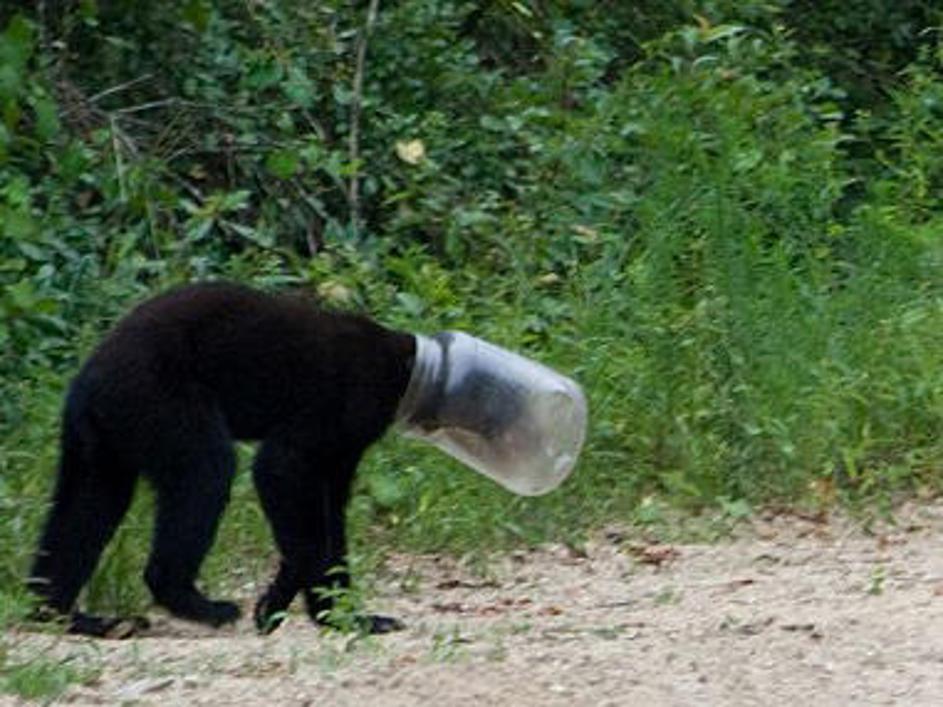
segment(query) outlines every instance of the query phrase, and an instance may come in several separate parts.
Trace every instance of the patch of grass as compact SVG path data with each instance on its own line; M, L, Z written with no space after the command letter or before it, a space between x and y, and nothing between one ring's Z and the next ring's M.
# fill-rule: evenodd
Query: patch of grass
M462 635L457 625L449 628L438 629L433 632L427 656L430 662L441 663L459 662L468 656L466 645L471 641Z
M51 657L45 648L34 645L23 645L19 636L10 629L23 621L32 607L32 600L20 586L8 591L0 591L0 667L0 693L9 693L26 700L52 702L72 685L82 685L94 682L101 675L101 667L94 655L84 650L76 650L61 658ZM50 627L50 631L56 631L55 627Z
M659 591L654 598L654 602L656 606L661 606L679 604L682 599L682 594L674 587L670 586L666 586Z
M877 596L883 594L887 577L887 568L883 565L878 565L871 572L867 588L867 593L872 596Z
M14 694L24 699L51 702L66 691L70 686L93 683L101 675L101 668L84 665L74 656L61 659L52 659L41 656L37 656L25 662L3 663L0 670L0 691Z

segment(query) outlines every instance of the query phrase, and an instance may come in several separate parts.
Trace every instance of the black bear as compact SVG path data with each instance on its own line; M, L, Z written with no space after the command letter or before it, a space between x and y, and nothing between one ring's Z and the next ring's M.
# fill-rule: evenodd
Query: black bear
M234 284L189 285L142 303L117 325L92 354L70 386L63 411L58 479L28 585L43 599L43 613L70 616L70 632L105 636L119 621L76 612L76 598L129 505L138 475L148 478L156 490L156 518L151 553L143 576L156 602L177 616L218 627L239 617L237 604L209 599L195 586L199 568L213 541L235 470L233 440L261 441L253 466L254 482L281 556L280 569L255 607L255 622L261 631L271 630L300 591L312 618L320 621L331 604L331 593L319 589L348 585L349 577L343 569L346 551L344 514L355 470L365 450L389 428L411 375L416 341L410 334L389 330L362 316L324 311L301 295L272 295ZM363 616L364 630L382 632L398 627L394 618Z

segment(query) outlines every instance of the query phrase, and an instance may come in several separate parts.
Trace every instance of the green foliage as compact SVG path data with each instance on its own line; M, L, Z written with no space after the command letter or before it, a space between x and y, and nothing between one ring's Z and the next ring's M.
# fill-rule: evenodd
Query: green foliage
M55 661L44 656L37 656L25 662L4 665L0 659L0 692L12 693L26 700L54 700L73 684L93 683L100 673L100 669L80 664L72 656Z
M413 331L462 328L565 370L586 385L592 426L581 466L561 490L539 499L515 498L433 450L392 437L368 455L351 508L354 571L377 564L388 545L464 552L570 536L612 519L657 524L671 511L713 509L732 520L769 501L828 505L839 499L866 502L939 487L943 417L943 128L939 12L928 4L765 2L484 2L410 0L384 5L368 38L364 3L196 0L180 3L45 3L42 17L28 3L0 27L0 592L20 586L51 486L58 411L66 379L108 324L133 302L172 283L223 276L271 288L308 287L333 306L369 311L390 325ZM213 587L243 585L268 570L272 546L248 476L241 473L206 579ZM137 611L147 600L138 577L146 551L152 503L144 493L123 525L87 595L94 607ZM362 96L355 93L359 42L367 41Z
M80 651L65 657L57 658L48 654L48 646L30 645L21 635L8 630L17 623L29 612L30 603L23 590L4 582L3 601L0 605L0 630L4 630L4 640L0 642L0 694L9 693L26 700L50 702L56 699L72 685L94 682L100 674L101 668L96 656ZM50 641L59 640L53 634ZM49 630L54 634L57 628L53 627Z

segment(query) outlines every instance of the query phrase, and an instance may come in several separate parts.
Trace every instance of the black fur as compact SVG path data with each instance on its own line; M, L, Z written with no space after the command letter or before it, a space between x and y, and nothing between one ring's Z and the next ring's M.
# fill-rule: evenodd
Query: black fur
M280 570L255 608L258 628L268 632L298 593L303 592L311 618L319 619L332 603L318 588L349 585L348 574L330 572L345 563L344 513L354 473L364 450L387 430L409 379L414 353L414 337L386 329L363 317L322 311L301 296L270 295L232 284L204 284L182 288L143 303L124 318L89 358L70 387L63 415L58 481L29 582L49 610L72 616L70 631L102 636L114 625L112 620L73 612L77 598L130 502L139 473L151 481L157 492L157 513L151 553L144 575L156 602L178 616L215 626L236 620L240 609L232 602L210 600L195 587L199 568L214 539L235 469L233 440L260 440L252 474L281 555ZM397 622L381 617L363 617L368 630L391 630Z

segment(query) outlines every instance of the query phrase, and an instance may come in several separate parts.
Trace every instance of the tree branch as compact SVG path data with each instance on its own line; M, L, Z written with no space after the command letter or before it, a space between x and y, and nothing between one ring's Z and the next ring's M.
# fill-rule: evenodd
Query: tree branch
M348 198L350 213L350 227L355 238L359 238L362 224L360 197L360 177L357 163L360 158L360 126L362 106L363 85L368 39L377 19L379 7L379 0L370 0L365 25L361 31L358 42L350 114L349 155L352 172L349 183Z

